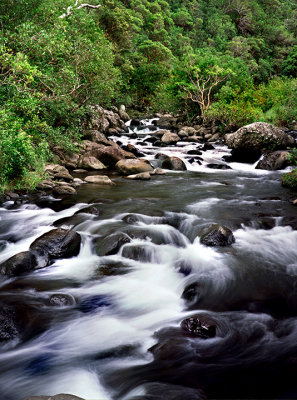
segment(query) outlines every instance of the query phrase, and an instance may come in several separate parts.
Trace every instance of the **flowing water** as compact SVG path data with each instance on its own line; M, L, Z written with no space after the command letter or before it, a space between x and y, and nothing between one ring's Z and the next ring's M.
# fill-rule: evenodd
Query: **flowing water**
M79 188L77 197L61 200L48 197L40 198L37 204L14 205L8 201L0 210L0 262L21 251L27 250L36 238L57 226L73 229L82 235L82 245L78 257L60 260L49 266L18 278L1 278L0 299L20 309L26 321L25 340L3 344L0 359L0 387L2 400L21 400L30 395L52 395L58 393L71 393L84 398L102 400L140 398L155 388L159 395L150 394L149 399L169 399L204 398L200 388L208 398L297 398L296 374L297 370L297 252L296 209L291 203L292 193L280 186L281 173L256 170L254 165L231 163L231 170L207 169L206 163L224 163L221 158L230 151L222 145L216 145L214 149L203 152L202 162L186 152L197 148L198 144L182 142L173 147L158 148L141 140L150 135L149 129L138 132L138 138L131 139L130 134L113 140L135 144L156 167L158 163L154 155L159 152L181 157L189 169L183 172L169 171L163 176L153 176L150 181L131 181L114 174L109 175L117 185L112 187L84 184ZM179 327L182 319L198 313L210 316L217 326L216 337L208 339L186 336ZM223 224L232 229L236 241L231 247L219 248L206 247L198 240L204 230L213 223ZM115 255L99 256L94 249L101 247L103 237L124 231L133 239L121 247ZM49 303L50 295L61 293L75 298L75 305L56 307ZM82 210L94 204L100 215L92 215ZM186 397L187 388L193 388L195 397ZM184 386L182 394L171 397L171 391L178 393L179 386ZM185 294L190 285L195 290L190 296Z

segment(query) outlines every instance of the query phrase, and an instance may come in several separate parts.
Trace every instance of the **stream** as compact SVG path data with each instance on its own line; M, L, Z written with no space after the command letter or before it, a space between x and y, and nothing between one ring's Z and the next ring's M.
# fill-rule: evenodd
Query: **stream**
M35 204L27 203L16 205L8 201L0 207L0 262L28 248L35 239L56 227L73 229L82 236L82 244L78 257L58 260L49 266L16 278L0 277L0 300L19 308L26 327L23 340L16 340L1 344L0 365L1 400L23 400L29 396L69 393L88 399L98 400L163 399L290 399L297 398L297 229L296 206L292 206L293 193L281 186L281 171L255 170L255 164L228 163L229 169L208 168L206 164L228 164L221 158L230 152L225 145L215 144L213 149L202 152L201 159L187 153L200 147L197 143L178 142L176 146L158 147L144 141L152 132L148 128L128 133L112 139L126 145L130 143L136 146L156 168L160 162L155 157L158 152L184 159L188 171L166 171L166 175L155 175L148 181L127 180L115 173L108 174L116 186L102 186L86 183L81 185L76 196L58 199L48 196L41 197ZM216 335L210 338L194 337L185 334L180 326L182 320L198 313L212 319L216 326ZM236 243L227 247L208 247L200 243L200 235L213 223L224 225L233 231ZM132 238L114 254L102 256L97 254L102 238L121 232L127 233ZM60 306L50 302L51 296L62 294L74 302ZM87 208L92 205L98 212L90 214Z

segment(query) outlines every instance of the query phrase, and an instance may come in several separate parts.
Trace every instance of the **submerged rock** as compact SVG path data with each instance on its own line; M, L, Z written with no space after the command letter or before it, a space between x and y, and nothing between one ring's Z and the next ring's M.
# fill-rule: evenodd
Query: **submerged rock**
M149 180L151 179L151 175L150 172L141 172L143 173L133 174L135 175L130 175L126 177L127 179L136 180Z
M119 233L115 233L107 236L103 238L99 238L96 242L95 248L98 255L101 256L105 256L117 254L120 249L124 244L128 243L132 240L131 239L127 234L121 232Z
M205 315L196 315L189 318L184 319L181 324L182 329L191 335L200 337L205 339L215 337L216 333L216 324L209 316Z
M129 400L189 400L205 400L206 396L204 392L199 389L195 389L183 386L164 383L155 382L153 383L147 383L145 386L146 395L143 395L130 398Z
M211 164L207 164L206 166L211 169L218 169L225 170L232 169L231 167L226 164L222 164L210 163Z
M33 252L37 255L37 258L41 257L43 259L42 266L48 265L51 259L68 258L77 256L80 250L81 240L81 236L77 232L60 228L59 228L46 233L37 239L31 244L30 249Z
M28 251L24 251L24 252L19 253L11 257L0 265L0 270L2 274L10 276L18 276L24 273L34 270L37 265L37 262L36 257L32 252Z
M68 294L58 293L51 295L48 302L50 306L60 307L71 306L75 304L75 300L74 297Z
M201 236L200 241L203 244L207 246L228 246L235 242L235 239L233 234L231 230L227 227L216 224L215 224L203 235Z
M16 322L16 318L14 309L1 303L0 304L0 342L5 342L16 338L19 334L19 330Z

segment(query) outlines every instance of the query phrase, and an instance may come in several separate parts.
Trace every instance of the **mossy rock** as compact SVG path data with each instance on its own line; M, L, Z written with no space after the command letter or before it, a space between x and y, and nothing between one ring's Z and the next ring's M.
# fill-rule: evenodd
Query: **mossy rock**
M293 190L297 190L297 169L294 169L294 170L288 173L282 175L282 186L289 188Z

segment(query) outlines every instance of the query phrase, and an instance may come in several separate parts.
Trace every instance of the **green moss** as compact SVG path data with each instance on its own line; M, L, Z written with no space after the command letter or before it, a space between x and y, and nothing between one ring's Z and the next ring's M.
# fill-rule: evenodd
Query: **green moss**
M294 170L288 173L282 175L282 186L287 187L294 190L297 190L297 169L294 169Z

